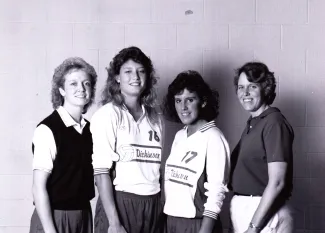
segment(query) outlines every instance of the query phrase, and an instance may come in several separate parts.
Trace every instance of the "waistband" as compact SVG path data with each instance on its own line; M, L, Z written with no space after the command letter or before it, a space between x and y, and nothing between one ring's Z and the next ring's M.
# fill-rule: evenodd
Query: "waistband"
M115 196L119 198L132 199L145 200L156 199L157 197L160 198L161 192L155 193L157 194L147 195L140 195L132 193L121 191L115 191Z

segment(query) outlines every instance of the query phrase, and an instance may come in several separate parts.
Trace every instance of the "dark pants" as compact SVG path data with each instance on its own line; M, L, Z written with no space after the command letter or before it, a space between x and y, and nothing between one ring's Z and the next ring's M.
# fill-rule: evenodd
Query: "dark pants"
M53 219L57 233L93 233L93 227L92 214L90 204L88 209L82 210L53 210L53 214L52 212ZM44 233L44 230L36 210L35 208L31 220L30 229L30 233Z
M128 233L159 233L163 231L163 227L164 225L163 220L162 205L160 199L160 193L154 195L146 196L137 195L129 193L117 191L115 194L115 202L120 221L123 226ZM100 198L98 198L95 214L95 233L107 233L109 225L107 217L103 206Z
M166 233L198 233L200 229L202 221L202 219L188 218L175 217L171 216L167 216ZM222 233L222 225L219 217L218 219L215 223L215 227L214 228L213 233Z

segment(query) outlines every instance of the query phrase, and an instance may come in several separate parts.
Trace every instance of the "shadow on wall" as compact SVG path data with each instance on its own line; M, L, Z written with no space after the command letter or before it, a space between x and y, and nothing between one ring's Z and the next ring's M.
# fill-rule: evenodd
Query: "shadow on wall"
M305 115L305 112L302 112L300 108L295 108L292 106L300 106L305 102L302 95L298 96L288 94L280 93L280 95L277 92L277 96L273 106L278 107L289 122L292 126L294 130L295 136L293 147L293 164L294 168L293 177L294 175L293 184L293 189L292 196L290 202L293 208L294 217L295 221L295 229L305 229L305 210L307 206L307 202L308 198L306 198L309 190L307 168L305 173L300 169L298 165L305 160L306 154L301 146L301 137L299 128L296 123L298 118L301 118L301 115Z
M210 86L211 89L218 91L219 95L219 114L216 121L218 128L222 131L226 138L232 151L239 139L241 132L242 128L237 126L245 122L246 117L240 119L240 116L243 116L243 112L241 112L240 105L238 105L236 95L234 91L233 83L234 69L234 65L230 63L221 64L216 62L216 65L211 64L210 66L206 67L204 71L203 76L206 81ZM225 230L229 228L229 214L230 202L232 195L231 193L227 193L224 202L220 216L222 223L222 225Z
M164 166L167 158L170 152L175 135L183 126L182 124L169 121L166 120L165 123L165 138L163 151L162 160L162 166Z

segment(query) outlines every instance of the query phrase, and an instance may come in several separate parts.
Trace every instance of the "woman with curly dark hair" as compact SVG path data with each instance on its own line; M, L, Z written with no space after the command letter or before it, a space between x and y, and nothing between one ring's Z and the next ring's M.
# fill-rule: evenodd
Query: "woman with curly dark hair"
M165 197L164 212L167 216L167 233L203 233L222 232L219 216L227 188L227 184L230 165L229 152L229 146L222 132L216 127L215 120L218 114L218 96L217 92L213 92L205 82L199 73L195 71L186 71L177 75L174 81L169 85L164 104L165 114L172 120L183 123L185 127L176 133L171 150L170 154L166 162L164 176L164 191ZM207 188L209 192L205 193Z
M138 47L130 47L122 50L113 58L108 69L108 75L101 102L103 106L93 115L91 122L91 129L94 143L93 152L93 164L96 184L98 188L100 198L97 202L95 220L95 232L102 233L156 233L160 233L162 210L160 199L160 170L162 143L162 121L155 109L156 96L154 86L157 80L151 60Z
M257 232L270 233L289 233L293 232L292 216L286 202L291 195L292 185L292 174L293 168L292 159L293 155L292 148L294 133L292 127L286 119L281 113L279 109L271 106L275 98L276 81L274 75L265 64L258 62L249 62L238 69L234 81L235 86L238 99L244 109L250 113L250 117L239 142L231 155L231 163L232 167L231 171L230 188L234 191L234 196L231 201L231 221L233 228L231 232L240 233L253 233Z
M81 58L75 57L64 60L55 70L52 82L52 103L54 112L38 124L34 134L33 143L33 191L34 203L36 208L32 216L30 228L30 233L44 232L51 233L89 233L93 232L93 225L90 201L95 195L93 178L92 155L92 139L89 127L89 122L83 118L82 114L86 112L94 97L97 75L95 69Z

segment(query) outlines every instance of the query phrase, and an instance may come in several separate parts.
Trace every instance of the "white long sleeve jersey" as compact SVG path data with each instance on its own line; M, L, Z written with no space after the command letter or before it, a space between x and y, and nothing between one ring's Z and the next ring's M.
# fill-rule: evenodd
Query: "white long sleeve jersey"
M160 192L160 182L159 184L162 143L162 125L161 120L156 124L150 123L143 105L143 114L136 122L126 107L119 107L111 103L108 103L99 109L94 114L91 121L90 129L92 133L93 141L93 166L95 175L99 174L106 173L112 168L114 161L115 165L116 176L113 183L117 191L122 191L140 195L152 195Z
M189 218L200 218L207 216L216 219L221 210L225 194L228 190L227 185L230 166L229 146L221 131L217 128L214 121L211 121L202 126L197 132L188 137L187 134L187 127L185 127L176 134L169 157L166 162L164 179L165 185L165 199L164 213L171 216Z

